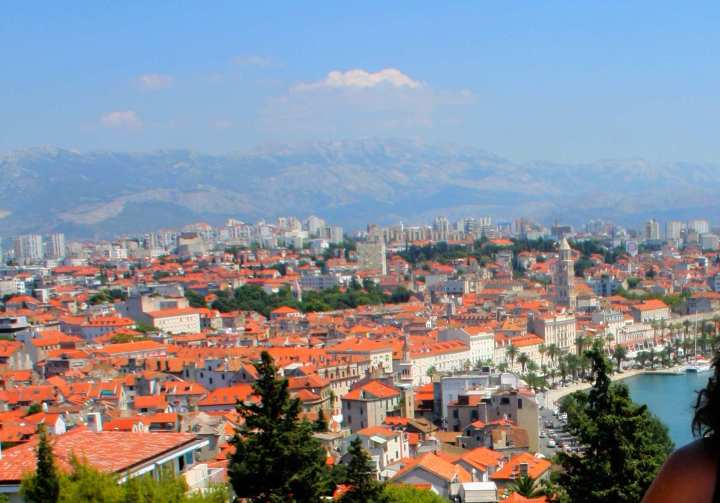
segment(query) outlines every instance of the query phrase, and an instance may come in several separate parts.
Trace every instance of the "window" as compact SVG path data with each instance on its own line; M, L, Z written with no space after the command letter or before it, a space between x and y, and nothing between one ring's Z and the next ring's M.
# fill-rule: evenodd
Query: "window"
M213 385L211 384L213 384L213 379L211 376L209 379L209 384Z
M517 408L520 409L522 409L522 405L523 405L522 399L518 398Z
M459 413L458 409L454 409L453 412L453 418L457 418L456 419L459 417Z
M502 397L501 400L501 404L504 405L509 405L510 401L508 397Z

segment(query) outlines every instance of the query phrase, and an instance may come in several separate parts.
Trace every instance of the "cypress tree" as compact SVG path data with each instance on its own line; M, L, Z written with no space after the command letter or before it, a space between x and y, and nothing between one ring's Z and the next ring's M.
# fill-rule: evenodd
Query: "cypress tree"
M359 438L354 438L351 443L348 452L350 456L350 460L347 466L347 473L345 482L351 487L342 498L342 503L378 503L388 501L387 497L383 494L383 485L376 480L375 470L369 455L362 446Z
M57 503L60 493L60 481L55 464L51 445L47 437L45 426L41 424L39 428L39 440L36 452L37 460L36 473L22 481L21 489L21 493L24 499L29 503Z
M318 413L318 416L316 420L313 424L313 430L316 432L323 432L327 431L328 425L325 415L324 410L321 408Z
M260 362L255 364L259 377L252 387L260 402L238 403L237 410L245 419L245 423L232 440L236 450L230 459L229 477L236 495L252 502L317 502L328 492L329 486L328 470L325 463L326 455L319 442L313 437L312 425L306 421L299 421L300 401L289 396L287 379L278 379L271 355L263 351Z
M611 365L604 356L601 344L597 344L586 353L592 364L593 386L589 392L577 392L565 398L560 408L568 414L568 426L585 451L581 454L558 453L557 460L562 467L558 479L559 484L571 501L632 503L639 502L673 447L665 426L643 406L635 404L630 398L627 386L620 383L611 383L609 376Z

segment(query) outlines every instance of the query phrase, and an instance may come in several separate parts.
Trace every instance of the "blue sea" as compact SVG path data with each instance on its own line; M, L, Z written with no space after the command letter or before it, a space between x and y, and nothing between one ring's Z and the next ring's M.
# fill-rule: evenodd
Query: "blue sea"
M705 387L708 379L713 373L709 372L704 373L689 373L681 375L638 375L622 381L628 386L632 398L635 402L647 405L650 410L668 427L670 436L677 448L693 440L691 431L692 409L695 403L697 391Z

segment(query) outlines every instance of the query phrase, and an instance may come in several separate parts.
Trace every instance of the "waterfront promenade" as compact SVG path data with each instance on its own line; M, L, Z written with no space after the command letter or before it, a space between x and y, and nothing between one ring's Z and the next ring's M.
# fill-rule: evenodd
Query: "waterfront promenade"
M580 391L589 389L593 383L584 381L555 389L548 390L546 399L541 403L545 406L555 406L557 401L563 397L576 391ZM616 373L611 376L612 381L620 380L643 374L672 374L682 369L684 365L677 366L655 370L643 369L630 369L626 370L621 373Z

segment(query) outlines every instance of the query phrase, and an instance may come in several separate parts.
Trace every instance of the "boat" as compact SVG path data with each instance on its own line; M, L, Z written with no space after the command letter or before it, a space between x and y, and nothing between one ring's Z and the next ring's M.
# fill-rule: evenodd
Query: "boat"
M712 367L709 361L700 359L697 359L692 363L686 366L685 370L689 373L697 373L706 372L710 371Z
M700 363L696 364L691 364L686 367L686 372L691 373L697 373L706 372L711 370L711 365L708 363Z

